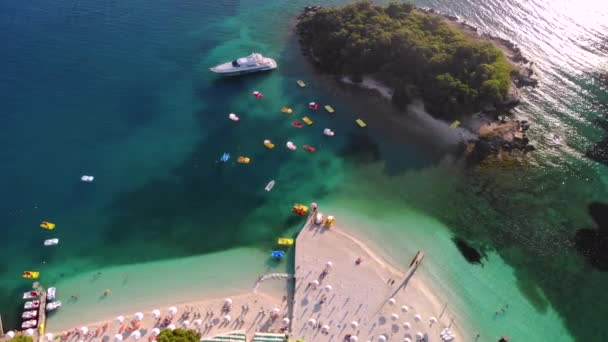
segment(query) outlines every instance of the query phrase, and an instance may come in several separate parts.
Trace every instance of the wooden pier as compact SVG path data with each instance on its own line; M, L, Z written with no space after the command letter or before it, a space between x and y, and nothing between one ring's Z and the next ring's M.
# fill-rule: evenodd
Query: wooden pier
M36 340L36 339L40 342L44 342L45 333L46 317L46 306L47 296L46 289L39 284L41 283L35 282L33 288L39 293L40 303L38 311L38 331L34 334L33 339Z

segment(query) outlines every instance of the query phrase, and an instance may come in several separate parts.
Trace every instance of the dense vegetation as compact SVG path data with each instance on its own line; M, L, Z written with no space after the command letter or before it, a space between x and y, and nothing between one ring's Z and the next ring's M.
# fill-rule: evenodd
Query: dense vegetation
M395 89L393 100L395 104L402 107L416 97L422 98L430 111L437 116L452 118L464 113L472 113L487 104L501 103L507 94L510 83L510 66L502 51L489 42L469 37L458 28L451 26L440 16L415 10L414 5L407 3L392 3L384 7L378 6L366 1L335 8L324 8L312 14L303 16L298 25L303 47L311 53L322 68L329 72L351 76L355 81L365 74L373 74Z
M30 336L21 335L17 335L11 339L6 340L9 342L33 342L33 338Z
M158 335L157 340L159 342L198 342L201 337L199 333L193 330L188 330L182 328L173 330L168 329L164 330Z

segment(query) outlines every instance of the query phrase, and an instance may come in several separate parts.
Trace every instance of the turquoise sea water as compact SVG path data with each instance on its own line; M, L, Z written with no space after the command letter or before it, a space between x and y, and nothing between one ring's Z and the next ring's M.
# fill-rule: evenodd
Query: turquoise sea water
M598 341L608 336L603 317L608 317L607 275L592 268L576 253L571 242L576 229L593 226L586 207L592 201L608 201L606 167L583 156L605 134L593 121L606 115L607 89L598 76L607 69L608 8L602 1L419 1L417 5L433 7L464 18L482 29L515 41L533 62L542 82L539 89L523 91L523 103L515 113L533 122L531 137L538 149L517 167L466 169L452 154L459 137L417 110L398 116L378 115L390 109L315 73L300 55L291 27L306 1L138 1L86 0L55 2L30 0L0 3L0 36L3 47L0 56L0 163L1 215L0 311L6 326L15 326L20 293L31 284L18 276L24 269L41 270L44 285L63 284L64 295L96 293L109 286L117 296L136 296L129 284L124 284L124 271L109 271L150 262L139 268L150 271L164 262L190 256L204 256L239 246L252 248L225 254L225 259L251 257L247 273L275 266L263 257L276 237L290 232L301 223L288 214L292 202L316 200L345 217L359 211L360 219L350 221L396 261L405 260L415 248L427 249L426 275L452 292L449 301L465 309L485 340L492 341L504 334L527 341ZM206 70L210 66L253 51L277 58L280 68L275 72L236 79L219 79ZM489 254L484 267L467 264L452 244L451 235L463 237ZM279 108L289 105L299 117L307 113L316 123L298 130ZM253 157L250 165L216 163L222 152ZM305 110L306 102L330 103L338 110L334 116ZM318 146L318 153L290 152L283 147L286 140ZM66 304L65 315L73 315L85 307L96 309L94 300ZM234 262L207 264L219 273L240 271ZM54 249L41 248L43 239L58 236L62 242ZM58 223L56 231L48 232L37 227L42 219ZM100 284L88 279L101 269L108 277ZM352 120L362 116L369 125L365 131L357 128ZM329 140L320 133L325 126L333 128L337 136ZM94 184L79 183L81 174L96 175ZM226 119L229 112L238 112L242 119L237 125ZM278 145L268 152L261 142L268 137ZM560 147L549 144L554 133L564 138ZM262 191L269 179L278 181L271 193ZM255 89L265 93L261 102L249 95ZM495 313L507 302L511 309L495 318ZM305 79L310 87L298 89L296 79ZM229 284L237 280L219 277Z

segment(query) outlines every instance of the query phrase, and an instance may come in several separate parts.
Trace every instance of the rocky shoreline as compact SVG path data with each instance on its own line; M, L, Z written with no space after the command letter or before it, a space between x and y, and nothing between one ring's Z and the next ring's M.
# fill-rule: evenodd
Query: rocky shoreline
M483 108L482 112L475 115L479 120L467 120L463 118L463 126L477 133L478 139L465 142L465 152L468 160L477 163L493 156L508 154L517 151L525 153L535 150L534 146L530 144L527 133L530 127L528 122L509 118L512 109L520 104L519 89L523 87L538 87L538 81L532 68L534 63L526 58L519 47L511 41L485 33L480 33L478 28L454 16L442 13L434 9L417 7L415 10L428 14L441 16L448 24L455 27L471 37L477 39L489 41L502 50L513 68L511 75L512 84L506 99L502 102ZM302 54L316 64L319 62L311 48L304 44L304 37L311 34L303 30L301 26L296 25L296 31ZM304 18L315 15L323 6L306 6L303 11L298 17L298 22ZM370 87L350 79L345 74L337 78L341 80L347 79L349 84L354 84L364 89L369 89ZM378 84L382 84L371 75L367 75L368 79ZM385 94L379 91L381 97L388 99ZM468 121L476 121L475 125L469 123Z

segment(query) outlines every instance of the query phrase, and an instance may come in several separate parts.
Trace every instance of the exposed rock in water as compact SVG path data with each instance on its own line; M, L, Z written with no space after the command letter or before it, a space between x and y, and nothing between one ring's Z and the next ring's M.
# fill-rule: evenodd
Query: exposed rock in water
M576 233L574 240L577 250L586 257L587 261L595 268L602 271L608 271L608 204L595 202L589 205L589 212L597 226L597 229L579 229Z
M481 260L482 260L483 256L480 252L469 244L469 243L462 239L454 236L453 240L460 252L469 263L473 263L482 264Z

